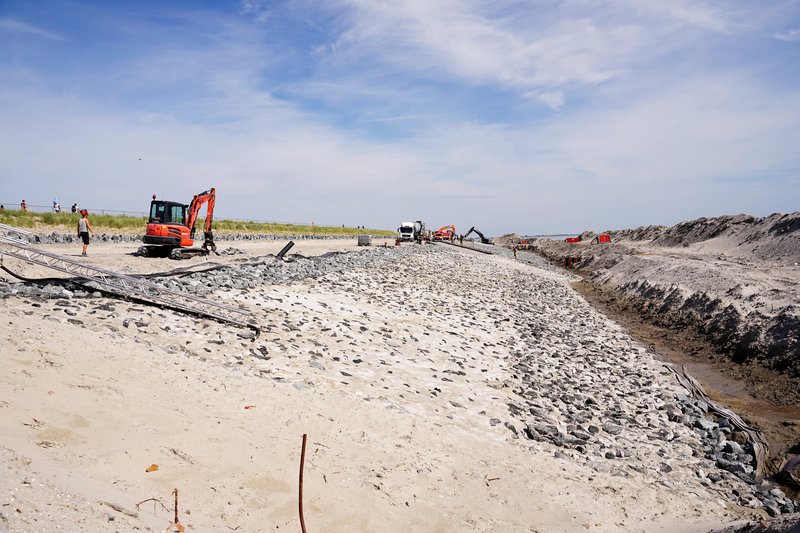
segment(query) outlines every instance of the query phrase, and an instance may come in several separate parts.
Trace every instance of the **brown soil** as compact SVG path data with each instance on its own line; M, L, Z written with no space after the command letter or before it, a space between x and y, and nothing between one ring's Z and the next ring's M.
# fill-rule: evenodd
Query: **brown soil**
M657 356L671 363L685 366L691 375L701 383L711 398L730 407L749 423L763 432L770 446L770 459L768 463L768 472L773 473L780 469L786 454L800 454L800 388L794 379L754 364L735 364L727 357L718 353L711 344L696 332L666 328L645 320L637 313L626 307L610 291L586 280L572 284L574 288L600 311L623 326L632 337L650 347Z

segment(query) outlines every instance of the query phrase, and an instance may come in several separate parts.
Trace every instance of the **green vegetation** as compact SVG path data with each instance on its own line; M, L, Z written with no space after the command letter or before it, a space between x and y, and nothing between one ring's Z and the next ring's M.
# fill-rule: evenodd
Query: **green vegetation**
M361 234L370 234L374 236L394 236L395 232L388 230L364 229L360 228L301 225L226 220L222 219L214 221L214 230L218 232L234 232L260 234L294 235L299 234L329 236L355 236ZM51 212L36 212L6 209L0 212L0 223L13 226L41 231L74 231L80 215L68 212L55 213ZM114 231L128 233L144 232L147 218L140 216L97 214L90 214L91 223L97 233ZM202 232L203 218L197 221L197 229Z
M367 233L376 236L394 236L395 232L388 230L364 229L345 227L298 225L279 223L271 223L224 220L214 220L214 230L224 232L237 232L263 234L301 234L354 236ZM197 228L202 228L204 220L200 219L197 223Z
M38 230L58 230L62 232L65 228L73 232L81 215L76 213L66 212L57 213L51 212L37 212L6 209L0 212L0 222L7 225ZM135 231L142 231L146 223L146 218L139 216L90 214L90 220L96 231L120 231L124 230Z

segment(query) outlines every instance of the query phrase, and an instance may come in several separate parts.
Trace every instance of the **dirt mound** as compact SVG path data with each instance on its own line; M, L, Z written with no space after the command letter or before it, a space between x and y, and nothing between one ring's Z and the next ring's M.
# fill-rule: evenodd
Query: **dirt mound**
M647 241L653 241L662 235L668 228L667 226L655 225L648 226L643 226L632 229L617 230L610 232L613 240Z
M509 233L499 237L495 237L491 239L495 244L502 245L514 245L522 243L522 238L519 234L515 233Z
M686 221L671 227L649 226L612 232L612 243L594 244L590 242L571 243L537 240L530 246L552 260L583 270L592 282L613 293L622 304L658 324L677 331L690 328L704 335L715 348L736 363L751 363L792 376L800 376L800 272L800 211L790 214L776 214L760 218L747 215L724 216Z
M666 247L694 247L749 259L766 260L781 260L787 262L800 262L800 211L789 214L776 213L766 217L756 217L744 214L705 218L682 222L671 227L659 226L645 226L633 229L620 230L612 232L612 239L616 241L648 241L652 245Z

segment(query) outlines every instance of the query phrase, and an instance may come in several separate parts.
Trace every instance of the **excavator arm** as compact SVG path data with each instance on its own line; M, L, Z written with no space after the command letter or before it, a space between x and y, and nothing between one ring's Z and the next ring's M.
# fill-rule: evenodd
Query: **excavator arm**
M195 195L194 196L189 206L186 224L190 231L190 235L192 239L194 238L198 216L203 205L207 203L207 210L204 225L204 239L203 248L207 249L211 248L212 251L216 251L216 246L213 240L212 226L213 220L213 213L215 204L216 194L215 188L212 188Z
M484 236L480 231L473 226L470 229L464 236L465 239L473 232L477 234L480 238L482 243L485 244L491 244L491 241Z
M450 233L455 234L455 226L453 225L449 225L451 226L446 226L441 228L436 232L439 233L443 233L449 230Z

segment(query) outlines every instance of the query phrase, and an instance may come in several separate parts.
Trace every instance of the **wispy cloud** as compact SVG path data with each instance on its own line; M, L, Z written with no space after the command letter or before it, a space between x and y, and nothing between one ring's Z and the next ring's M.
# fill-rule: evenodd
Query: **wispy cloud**
M497 84L527 90L571 84L596 84L614 77L619 68L604 59L612 49L623 50L634 46L638 36L635 28L623 27L601 28L589 19L568 19L556 21L554 26L528 29L519 27L519 22L505 16L491 17L472 2L443 2L401 1L390 3L350 3L352 24L329 49L330 60L335 63L344 60L349 62L377 60L423 77L437 76L444 72L471 83Z
M774 34L774 38L778 40L790 42L800 41L800 29L792 29L788 30Z
M437 2L422 0L402 0L386 3L355 0L334 0L327 3L330 10L340 13L338 20L344 24L339 37L322 49L331 65L359 64L368 69L380 63L422 78L440 77L443 73L472 84L501 85L538 99L551 108L560 108L569 97L569 92L576 87L590 87L625 76L629 71L689 45L692 32L728 33L742 26L727 14L705 2L686 0L666 3L611 0L590 4L576 0L560 2L521 2L510 0L488 3L476 0L448 0Z
M256 22L262 23L271 18L272 14L270 7L270 3L266 0L241 0L241 10L245 15L252 16Z
M720 9L719 5L700 0L676 0L668 2L642 2L635 0L610 0L607 6L616 12L623 11L638 13L642 22L647 20L658 21L667 26L683 26L723 33L729 33L746 25L734 19L737 7L735 3L727 6L727 10Z
M178 200L211 185L218 186L220 216L391 226L410 216L436 224L477 225L490 234L511 231L557 231L662 222L735 210L755 212L790 209L799 192L797 147L800 143L800 93L793 78L768 78L766 62L743 62L735 52L754 45L787 48L771 39L776 20L748 20L746 3L735 2L722 12L711 2L683 0L665 4L628 0L539 2L462 0L374 2L366 0L296 0L283 4L244 2L230 11L148 12L140 16L104 11L101 23L82 16L93 37L91 48L71 38L70 28L55 26L68 42L37 43L35 54L18 52L0 65L0 189L12 199L31 196L31 188L69 201L61 183L83 183L79 203L121 209L139 209L152 192ZM304 39L281 28L308 28ZM386 197L375 202L375 191L386 191Z
M58 34L33 25L23 21L10 18L0 18L0 33L24 35L59 41L65 41L64 37Z

